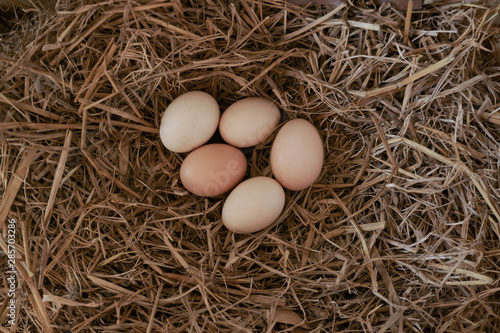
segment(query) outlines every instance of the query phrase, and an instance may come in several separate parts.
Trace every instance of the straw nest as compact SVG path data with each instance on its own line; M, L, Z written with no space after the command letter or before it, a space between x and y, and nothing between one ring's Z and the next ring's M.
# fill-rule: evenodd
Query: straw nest
M11 22L20 11L3 12L2 51L0 57L0 149L2 277L6 279L6 226L9 219L17 221L17 325L20 330L32 332L496 332L500 330L500 80L499 29L494 23L498 9L475 3L426 1L422 10L401 13L387 4L378 7L369 2L357 2L336 7L315 6L301 7L280 1L108 1L102 2L61 2L53 13L28 12L19 22ZM203 90L213 95L223 108L246 96L261 96L274 100L286 119L298 117L310 120L321 132L326 154L323 172L317 182L307 190L287 193L286 207L278 222L253 235L234 235L222 226L220 215L225 196L207 199L187 193L179 181L179 167L186 154L171 153L161 145L157 133L160 117L171 100L188 90ZM250 153L248 176L271 175L268 158L274 134ZM5 288L0 295L3 332L8 330Z

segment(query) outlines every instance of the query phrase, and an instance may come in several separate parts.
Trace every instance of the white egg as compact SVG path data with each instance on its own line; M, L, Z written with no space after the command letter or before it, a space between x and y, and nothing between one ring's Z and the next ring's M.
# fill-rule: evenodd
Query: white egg
M220 119L219 130L222 137L226 142L234 146L242 148L247 147L254 146L262 142L273 130L279 122L280 116L279 108L271 101L260 97L249 97L236 102L227 108L222 115Z
M190 151L204 144L212 137L216 130L219 122L220 114L219 106L214 98L210 95L201 91L191 91L176 98L167 108L162 118L160 126L160 138L165 147L171 151L181 153Z
M274 179L267 177L253 177L241 183L230 193L225 202L222 211L222 220L224 225L231 231L238 233L252 233L263 229L274 223L283 210L285 203L285 193L283 187Z

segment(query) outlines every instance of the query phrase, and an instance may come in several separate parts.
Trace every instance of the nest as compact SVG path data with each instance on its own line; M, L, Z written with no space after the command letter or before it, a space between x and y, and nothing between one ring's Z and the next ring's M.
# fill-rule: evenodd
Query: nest
M16 220L16 323L19 330L37 332L496 332L500 331L500 77L499 29L494 23L499 10L477 2L425 1L423 10L400 12L387 3L380 6L360 1L334 7L309 5L305 8L282 1L112 1L58 2L55 12L28 14L3 34L0 58L0 223L2 230L2 280L7 277L7 221ZM325 146L324 168L318 181L305 191L287 191L286 208L277 222L264 230L250 235L233 234L223 227L220 214L225 197L203 198L188 193L179 181L179 167L186 155L167 152L158 138L160 115L174 98L189 90L202 90L215 96L222 110L243 97L260 96L274 100L286 119L305 118L318 127ZM274 134L250 152L247 176L272 176L268 160ZM2 291L0 313L5 332L9 327L6 315L10 298Z

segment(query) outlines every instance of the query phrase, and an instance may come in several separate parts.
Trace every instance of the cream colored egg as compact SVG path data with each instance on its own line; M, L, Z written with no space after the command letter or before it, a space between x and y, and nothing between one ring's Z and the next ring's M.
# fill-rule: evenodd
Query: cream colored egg
M273 130L279 122L280 116L279 108L271 101L267 99L259 97L249 97L236 102L227 108L220 118L219 130L222 137L226 142L234 146L242 148L247 147L254 146L262 142Z
M290 190L301 190L307 188L315 182L320 174L322 169L324 156L322 140L316 128L310 123L303 119L295 119L286 123L279 131L273 143L271 151L270 160L271 167L273 174L282 186Z
M160 138L165 147L171 151L181 153L190 151L202 145L208 141L216 131L220 116L220 112L219 107L215 99L210 95L201 91L191 91L176 98L167 108L162 118L160 126Z
M252 233L263 229L274 223L283 210L285 203L285 192L281 185L274 179L267 177L253 177L241 183L230 193L225 202L222 211L222 220L224 225L231 231L238 233Z

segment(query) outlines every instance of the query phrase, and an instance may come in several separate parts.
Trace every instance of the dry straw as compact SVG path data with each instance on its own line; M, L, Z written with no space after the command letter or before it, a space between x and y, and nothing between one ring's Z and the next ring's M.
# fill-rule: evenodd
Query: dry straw
M13 23L20 11L0 12L9 31L1 35L0 74L0 224L3 231L0 246L6 252L6 218L17 220L18 331L39 332L496 332L500 330L500 60L499 28L493 24L500 8L489 8L478 2L425 0L423 9L400 13L389 5L376 6L370 1L356 1L334 8L322 6L301 7L280 1L113 1L60 1L53 13L29 12ZM245 96L261 96L274 100L287 119L298 117L310 120L320 130L326 153L324 169L316 184L304 191L287 193L286 208L277 223L253 235L233 235L222 226L220 215L225 196L209 199L188 194L179 182L179 166L186 154L169 153L161 144L157 134L160 116L172 99L189 90L202 90L214 95L223 109ZM273 136L249 153L249 176L271 175L268 159ZM2 290L0 301L1 332L9 332L6 316L8 300ZM2 258L2 273L5 280L6 262Z

